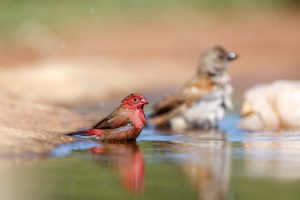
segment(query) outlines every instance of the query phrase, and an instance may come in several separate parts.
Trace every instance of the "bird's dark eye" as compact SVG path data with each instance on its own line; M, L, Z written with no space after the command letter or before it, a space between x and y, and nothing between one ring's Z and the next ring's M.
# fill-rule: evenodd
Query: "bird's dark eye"
M139 100L139 99L135 97L134 99L133 97L133 100L136 104Z

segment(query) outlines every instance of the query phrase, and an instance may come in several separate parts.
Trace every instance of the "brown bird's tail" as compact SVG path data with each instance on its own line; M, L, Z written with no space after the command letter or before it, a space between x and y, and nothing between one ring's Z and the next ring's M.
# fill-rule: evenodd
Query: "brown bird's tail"
M68 133L65 135L72 136L80 136L92 138L102 137L103 135L103 133L101 129L87 129L89 130L84 130Z
M90 136L88 130L80 130L82 131L77 131L65 134L68 136Z

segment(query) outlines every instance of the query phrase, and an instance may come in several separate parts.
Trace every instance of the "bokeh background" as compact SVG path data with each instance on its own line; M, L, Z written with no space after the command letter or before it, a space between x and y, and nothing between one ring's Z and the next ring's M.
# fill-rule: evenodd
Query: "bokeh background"
M299 0L266 0L262 1L230 0L226 1L216 0L184 0L85 0L62 1L18 0L1 0L0 5L0 81L1 93L20 99L70 106L88 104L97 104L100 100L121 97L135 91L145 93L155 100L162 95L173 91L193 75L199 56L203 50L215 44L219 44L230 50L237 52L241 58L230 66L229 73L232 77L237 99L241 99L243 91L254 84L280 79L299 79L300 75L300 23Z
M278 134L247 134L236 130L237 115L232 115L234 120L224 122L231 130L226 141L210 134L197 134L195 139L180 141L178 135L168 136L145 128L137 144L113 145L92 153L87 147L76 143L73 138L64 136L65 133L87 127L98 121L115 107L124 96L132 92L142 92L152 103L169 93L174 91L194 75L199 56L207 48L219 44L239 54L240 58L229 66L228 73L232 78L235 91L235 107L237 112L245 90L254 85L279 79L300 79L300 0L135 0L0 0L0 175L0 195L5 199L137 199L137 192L141 199L286 199L299 199L299 165L299 134L284 135ZM52 153L68 147L72 150L86 149L71 153L67 156L58 158ZM101 155L102 150L108 155Z

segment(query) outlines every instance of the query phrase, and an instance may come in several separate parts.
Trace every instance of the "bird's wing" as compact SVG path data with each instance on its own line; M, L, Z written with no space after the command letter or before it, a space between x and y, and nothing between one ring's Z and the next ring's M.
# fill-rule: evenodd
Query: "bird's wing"
M158 126L162 125L169 121L170 119L184 111L185 107L185 104L181 103L181 104L173 108L167 108L170 110L162 110L163 112L154 113L156 114L154 116L153 113L150 117L149 121L151 125L152 124Z
M95 129L113 129L121 127L127 125L130 121L129 117L128 116L124 111L120 110L120 108L118 108L115 110L108 116L102 120L92 128Z
M123 134L128 132L129 131L133 130L134 128L133 124L130 122L125 125L114 129L104 130L104 136L108 137L112 137L117 135L121 133L123 133Z
M165 98L159 102L154 106L152 114L150 116L151 120L150 122L154 124L162 124L169 120L171 118L179 114L192 105L196 102L200 100L209 93L212 89L214 85L210 82L206 82L205 84L202 79L200 83L199 80L192 80L192 81L176 94Z
M152 115L151 113L151 117L154 117L168 112L179 106L184 103L185 100L184 97L183 97L179 95L171 95L173 96L168 96L161 100L161 101L154 105Z
M107 141L118 141L133 140L137 138L141 130L137 130L133 124L129 122L127 125L114 129L108 129L102 130L103 132L103 134L101 139Z
M184 110L190 106L197 101L201 99L201 96L197 95L192 95L190 96L170 96L158 103L154 108L154 112L151 114L150 118L150 123L154 124L155 125L160 125L164 124L169 120L177 115L184 112Z

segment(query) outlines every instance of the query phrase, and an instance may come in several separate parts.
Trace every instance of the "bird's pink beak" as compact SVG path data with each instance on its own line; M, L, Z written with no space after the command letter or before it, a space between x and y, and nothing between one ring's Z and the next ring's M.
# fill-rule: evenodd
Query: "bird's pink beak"
M140 104L145 105L145 104L149 104L149 102L145 99L141 99Z

